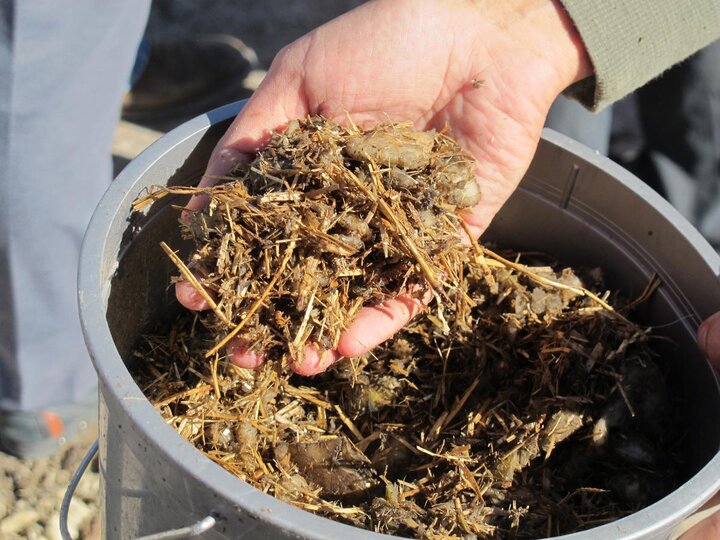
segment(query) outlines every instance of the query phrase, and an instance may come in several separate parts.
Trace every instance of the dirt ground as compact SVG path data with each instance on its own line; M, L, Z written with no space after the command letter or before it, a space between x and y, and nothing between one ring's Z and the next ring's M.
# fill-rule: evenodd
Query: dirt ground
M152 39L191 39L195 36L210 33L230 33L240 38L257 52L262 67L266 70L278 50L312 28L361 3L357 0L272 0L264 2L218 0L203 2L192 0L156 0L153 5L147 33ZM0 452L0 537L4 540L53 540L61 538L58 525L60 505L71 476L91 443L91 438L72 443L60 453L50 458L22 461ZM99 476L95 469L86 472L76 492L69 514L69 529L73 538L86 540L100 538L99 521ZM149 130L123 122L119 128L114 145L116 171L162 133Z

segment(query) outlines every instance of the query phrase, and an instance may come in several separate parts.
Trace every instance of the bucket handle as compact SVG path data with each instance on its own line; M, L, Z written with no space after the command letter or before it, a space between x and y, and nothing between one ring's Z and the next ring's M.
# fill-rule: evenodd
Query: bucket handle
M98 452L99 442L97 438L83 458L81 462L71 478L70 482L64 495L60 508L59 523L61 536L63 540L73 540L68 528L68 515L70 503L81 478L85 472L89 464Z
M209 515L194 524L185 527L152 534L136 538L135 540L169 540L182 538L195 537L213 528L217 521L213 515Z
M98 452L99 446L99 442L97 438L85 455L72 477L63 498L60 509L59 523L61 536L63 540L73 540L68 527L68 515L71 500L78 485L88 466ZM169 540L181 538L195 537L213 528L217 522L215 515L208 515L194 524L180 528L152 534L136 538L135 540Z

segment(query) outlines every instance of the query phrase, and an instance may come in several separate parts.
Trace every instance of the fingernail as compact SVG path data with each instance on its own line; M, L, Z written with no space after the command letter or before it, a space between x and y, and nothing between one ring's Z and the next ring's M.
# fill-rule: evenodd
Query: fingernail
M226 353L231 359L232 363L242 368L255 369L261 366L265 360L265 356L263 352L255 352L248 350L249 341L242 339L233 339L226 345Z
M195 311L203 311L209 309L210 305L207 301L193 286L190 282L183 280L177 282L175 286L175 292L177 300L186 308ZM212 297L211 293L208 294Z
M295 373L305 376L310 376L318 374L324 371L341 358L337 351L333 350L325 350L321 351L315 344L308 344L304 350L301 358L297 358L292 362L291 367Z

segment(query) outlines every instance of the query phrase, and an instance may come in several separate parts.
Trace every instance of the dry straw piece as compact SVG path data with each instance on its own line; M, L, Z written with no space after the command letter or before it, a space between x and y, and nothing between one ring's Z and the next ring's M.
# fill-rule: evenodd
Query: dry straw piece
M307 510L371 530L418 538L538 538L577 531L613 520L661 498L675 486L679 470L673 448L676 433L661 363L651 352L649 331L629 321L629 304L617 312L610 306L619 299L586 289L577 273L545 259L503 255L473 241L468 246L459 240L456 210L477 203L480 194L473 175L473 163L446 134L415 132L410 125L385 125L366 132L315 117L293 122L251 161L241 165L213 189L157 188L135 204L139 207L168 194L207 194L212 202L183 226L197 244L187 266L167 247L182 276L208 295L210 310L200 316L187 312L142 338L136 380L170 425L213 460L262 491ZM306 379L292 374L287 365L300 360L308 342L331 348L362 305L379 303L403 289L419 295L431 289L435 300L420 317L393 339L361 357L343 360L321 376ZM236 334L255 351L264 351L269 362L255 371L237 368L222 353L222 344ZM595 291L604 289L597 270L585 276Z

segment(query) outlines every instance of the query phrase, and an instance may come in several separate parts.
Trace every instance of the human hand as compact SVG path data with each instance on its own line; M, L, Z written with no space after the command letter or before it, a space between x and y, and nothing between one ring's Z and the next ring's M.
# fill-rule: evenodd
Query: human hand
M720 370L720 312L717 312L704 321L700 326L698 330L698 345L703 353L713 365L715 369Z
M479 205L461 212L471 234L479 236L519 183L533 157L548 110L556 97L570 84L591 75L591 64L569 18L555 0L508 0L503 2L460 0L373 0L300 38L279 53L264 80L215 148L200 186L208 186L268 141L271 131L283 127L289 120L317 113L343 123L348 114L356 125L367 126L386 121L413 121L417 129L447 128L460 145L477 160L476 174L483 193ZM401 295L378 306L363 308L341 337L336 351L320 351L311 347L294 370L306 376L323 371L341 356L358 356L395 334L423 305L419 299ZM175 290L179 301L191 310L208 307L188 282L179 282ZM227 351L236 365L256 368L263 356L249 353L240 341ZM202 208L207 202L198 197L189 202L189 209Z

